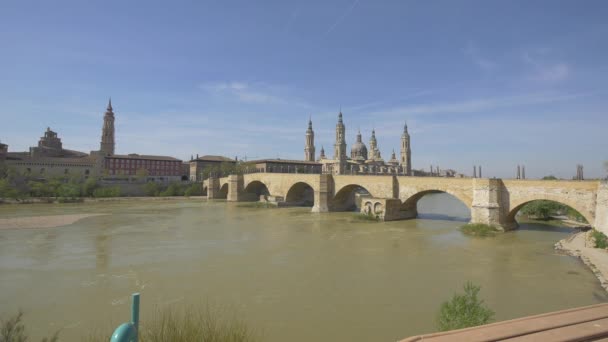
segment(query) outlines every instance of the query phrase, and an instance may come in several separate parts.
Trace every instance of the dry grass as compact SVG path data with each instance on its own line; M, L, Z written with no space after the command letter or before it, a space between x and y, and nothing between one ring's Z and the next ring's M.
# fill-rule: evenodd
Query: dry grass
M206 306L192 307L179 310L171 308L160 309L150 320L141 320L139 330L139 342L189 342L193 341L208 342L247 342L260 340L259 334L250 327L242 320L229 310ZM108 342L110 335L99 334L89 336L83 340L90 342Z

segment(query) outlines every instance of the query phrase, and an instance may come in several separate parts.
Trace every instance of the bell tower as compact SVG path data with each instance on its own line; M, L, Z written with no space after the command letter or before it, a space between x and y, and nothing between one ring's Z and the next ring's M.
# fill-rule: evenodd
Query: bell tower
M312 127L312 123L311 119L309 119L308 128L306 132L306 142L304 151L305 153L305 161L315 161L315 155L314 136L314 132Z
M343 123L343 116L340 110L338 121L336 128L336 138L334 146L334 160L339 161L345 161L347 157L346 154L345 130L345 126Z
M401 137L401 147L400 166L402 167L403 171L406 175L411 175L411 155L410 136L408 130L407 123L405 123L403 133Z
M104 117L104 122L102 132L100 147L100 151L105 155L113 155L115 151L115 137L114 120L115 120L110 98Z

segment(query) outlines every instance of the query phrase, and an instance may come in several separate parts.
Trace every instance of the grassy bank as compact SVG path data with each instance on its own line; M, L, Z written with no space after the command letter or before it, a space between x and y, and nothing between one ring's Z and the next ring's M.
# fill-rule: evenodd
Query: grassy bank
M364 221L368 221L377 222L381 220L375 215L371 213L358 213L354 216L356 220Z
M500 231L495 227L490 225L482 224L478 224L468 223L470 224L463 225L460 229L462 232L468 235L474 236L485 237L494 236Z
M181 309L167 308L160 310L150 318L142 317L139 328L139 342L162 342L166 341L179 342L201 341L216 342L250 342L262 340L262 334L252 328L243 320L236 315L233 310L205 305L201 306L192 306ZM32 341L28 336L26 327L23 320L24 314L20 312L14 316L0 321L0 342L21 342ZM113 331L97 331L83 337L80 341L97 342L108 342ZM42 339L43 342L54 342L62 340L60 330L49 337Z

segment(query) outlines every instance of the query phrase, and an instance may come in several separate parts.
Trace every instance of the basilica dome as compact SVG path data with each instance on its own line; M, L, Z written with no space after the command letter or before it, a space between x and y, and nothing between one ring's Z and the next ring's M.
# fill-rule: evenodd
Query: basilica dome
M360 131L357 135L357 139L355 143L352 145L351 152L351 159L356 160L366 160L368 155L367 147L365 145L362 141Z

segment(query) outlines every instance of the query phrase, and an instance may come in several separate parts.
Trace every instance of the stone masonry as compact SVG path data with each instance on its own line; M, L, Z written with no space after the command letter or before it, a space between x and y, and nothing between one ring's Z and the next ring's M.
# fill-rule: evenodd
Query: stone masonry
M441 192L448 193L461 200L471 211L471 222L493 225L504 230L516 229L515 213L525 204L534 200L551 200L565 204L577 210L596 228L608 234L608 183L597 181L533 180L509 180L478 178L407 177L389 176L356 176L320 174L255 173L207 180L205 184L209 199L217 198L221 188L228 188L226 197L228 201L240 201L258 197L247 196L255 189L263 189L268 196L285 199L289 198L288 194L296 189L310 188L314 194L313 212L322 212L346 210L338 201L349 197L344 194L351 194L364 189L367 196L362 200L361 210L366 210L366 201L370 201L372 213L383 212L379 216L385 221L417 217L416 204L421 197L428 193Z

